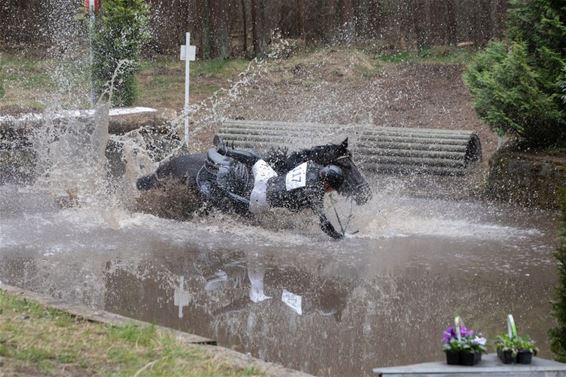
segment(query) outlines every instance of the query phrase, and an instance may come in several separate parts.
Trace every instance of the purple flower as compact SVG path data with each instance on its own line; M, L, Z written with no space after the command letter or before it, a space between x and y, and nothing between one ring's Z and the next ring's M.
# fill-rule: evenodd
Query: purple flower
M456 330L453 326L449 326L443 333L443 335L442 342L445 344L449 343L451 339L457 338ZM460 335L462 338L474 335L474 331L466 328L464 325L460 326Z

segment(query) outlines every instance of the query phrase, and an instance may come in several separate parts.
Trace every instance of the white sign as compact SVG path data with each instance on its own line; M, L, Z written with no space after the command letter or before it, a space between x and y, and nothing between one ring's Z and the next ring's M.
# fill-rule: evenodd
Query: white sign
M291 170L286 176L286 190L289 191L299 188L304 187L306 184L307 162L306 162Z
M190 61L195 61L196 59L196 47L194 46L189 46L188 52L185 44L181 46L181 51L180 58L183 62L184 61L188 59Z
M296 295L284 289L283 288L282 297L282 302L283 302L297 313L297 314L302 315L302 297L298 295Z

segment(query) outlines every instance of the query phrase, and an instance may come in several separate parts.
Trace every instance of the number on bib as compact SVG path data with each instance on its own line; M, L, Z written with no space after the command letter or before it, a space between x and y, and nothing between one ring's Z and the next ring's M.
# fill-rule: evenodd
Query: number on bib
M298 188L305 187L306 183L307 163L305 162L287 173L286 178L286 191L290 191Z

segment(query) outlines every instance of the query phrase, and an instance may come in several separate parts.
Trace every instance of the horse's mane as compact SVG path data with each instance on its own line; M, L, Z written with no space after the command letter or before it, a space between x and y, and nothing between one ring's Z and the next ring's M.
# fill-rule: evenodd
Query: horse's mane
M312 161L322 165L327 165L333 163L338 157L351 155L348 149L348 138L340 144L329 144L317 146L293 152L289 154L287 148L272 148L267 152L265 160L279 173L284 173L307 161Z

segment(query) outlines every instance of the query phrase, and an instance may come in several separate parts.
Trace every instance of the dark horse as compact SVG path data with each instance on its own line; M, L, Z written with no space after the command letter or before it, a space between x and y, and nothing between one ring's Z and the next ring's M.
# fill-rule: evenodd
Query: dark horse
M234 211L243 215L252 215L249 211L249 199L254 180L250 173L252 165L260 159L265 160L280 175L284 175L302 163L311 161L324 166L332 164L341 168L344 175L344 182L337 190L339 194L351 198L359 205L363 205L371 198L372 194L367 182L353 161L351 153L348 148L348 138L339 144L330 144L313 147L288 154L286 149L271 150L264 157L252 150L230 148L215 138L216 147L210 149L207 153L187 154L172 158L161 164L155 172L151 174L138 179L136 187L140 190L147 190L161 187L160 182L170 179L185 183L189 190L196 190L203 203L224 211ZM299 206L289 205L289 209L303 209Z

